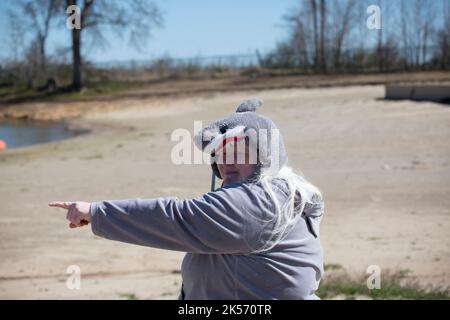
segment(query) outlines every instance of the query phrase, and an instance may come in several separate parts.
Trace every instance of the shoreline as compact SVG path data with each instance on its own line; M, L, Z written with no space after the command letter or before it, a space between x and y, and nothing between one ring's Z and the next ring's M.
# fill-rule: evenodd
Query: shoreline
M450 83L450 72L434 71L423 71L423 72L356 75L323 75L301 76L290 75L271 77L250 78L242 76L222 79L199 79L195 80L185 79L174 81L164 81L160 84L149 85L145 88L128 90L114 94L104 96L100 95L96 97L84 97L80 94L78 99L64 99L52 101L47 101L8 103L0 100L0 119L37 120L47 121L52 120L64 120L78 118L88 114L92 114L115 111L126 108L125 103L131 106L139 105L141 100L152 101L170 101L174 99L184 99L213 96L219 94L231 94L255 91L268 91L306 89L327 89L394 84L415 83Z

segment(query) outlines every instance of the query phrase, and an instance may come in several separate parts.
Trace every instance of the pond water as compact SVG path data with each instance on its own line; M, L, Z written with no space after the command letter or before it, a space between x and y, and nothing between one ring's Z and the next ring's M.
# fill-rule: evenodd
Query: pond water
M54 141L70 138L81 133L68 129L66 124L62 122L47 122L25 121L6 121L0 121L0 140L6 141L7 149L16 148Z

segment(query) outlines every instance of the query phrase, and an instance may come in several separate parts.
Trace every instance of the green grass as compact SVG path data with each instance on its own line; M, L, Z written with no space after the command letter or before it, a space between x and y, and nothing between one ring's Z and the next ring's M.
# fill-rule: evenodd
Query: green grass
M344 268L339 264L325 264L324 266L324 270L326 271L333 270L341 270Z
M128 300L139 300L139 299L135 294L131 293L122 293L118 295L120 296L120 297L125 299Z
M387 273L385 272L381 274L381 289L368 289L366 282L368 276L363 276L353 279L345 273L338 275L329 275L323 279L317 292L318 296L323 299L328 299L339 296L343 296L347 299L354 299L361 296L370 299L403 299L426 300L446 300L450 299L450 292L449 288L437 287L425 287L420 285L414 280L408 278L409 271L401 271L394 273Z
M14 93L14 91L15 91L13 87L7 86L0 86L0 98L7 95Z
M10 87L0 87L0 102L11 103L17 103L39 101L75 101L98 97L115 95L133 89L138 89L144 87L149 84L149 82L141 81L118 81L109 80L105 81L98 81L86 84L86 87L80 92L63 91L47 92L39 92L35 89L30 89Z
M31 97L37 93L35 92L37 91L24 88L17 88L9 86L4 86L0 87L0 100L6 100L10 98L10 97L19 96L25 98Z

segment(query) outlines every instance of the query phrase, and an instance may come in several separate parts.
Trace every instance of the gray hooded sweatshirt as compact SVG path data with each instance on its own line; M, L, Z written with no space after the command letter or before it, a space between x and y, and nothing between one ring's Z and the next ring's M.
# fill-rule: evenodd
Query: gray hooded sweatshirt
M231 184L207 193L198 198L184 200L169 198L99 201L91 204L92 230L94 234L107 239L156 248L187 252L181 266L183 285L179 299L318 299L315 293L323 272L323 259L319 236L318 228L323 211L323 203L307 206L296 224L286 236L270 250L254 253L271 239L275 207L260 183L244 182ZM281 202L287 195L282 191L285 184L280 184L281 188L274 188Z

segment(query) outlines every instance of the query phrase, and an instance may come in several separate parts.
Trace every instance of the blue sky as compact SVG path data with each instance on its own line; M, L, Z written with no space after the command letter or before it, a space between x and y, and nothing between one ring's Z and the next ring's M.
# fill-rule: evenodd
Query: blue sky
M155 29L151 38L140 53L129 45L127 39L116 39L113 34L108 37L110 45L106 50L87 50L87 55L90 60L98 62L103 61L129 60L134 59L141 60L158 57L167 54L173 57L183 57L254 53L256 49L267 51L274 48L277 42L283 40L286 36L286 29L282 27L282 16L297 5L298 0L229 0L225 1L203 0L159 0L155 1L163 13L165 22L163 28ZM51 53L55 47L66 45L69 41L69 33L63 26L61 31L51 33L48 43L48 49ZM0 0L0 38L7 39L8 24L5 18L7 8L12 4L14 0ZM4 59L10 52L3 41L0 59Z
M253 54L257 49L263 52L271 51L277 43L286 39L288 30L283 26L282 16L298 7L299 0L154 0L163 13L165 22L163 27L154 30L153 36L140 52L131 46L126 39L119 39L113 34L106 34L110 44L105 50L96 49L85 41L83 54L88 60L96 62L106 62L155 59L166 54L174 58L239 54ZM15 0L0 0L0 57L0 62L11 56L11 51L8 45L10 38L8 20L6 14L8 7L13 7ZM367 5L375 3L382 4L383 11L397 29L395 22L399 21L398 13L388 11L392 0L361 0L360 4L362 16L359 29L366 42L373 43L376 39L376 32L367 32L365 25L365 9ZM52 31L47 43L47 53L54 53L56 48L69 47L70 43L70 34L64 23L59 30ZM443 18L441 14L446 2L449 7L450 0L438 0L431 2L436 6L438 15L433 23L440 24ZM410 0L406 4L413 5L414 1ZM415 22L411 20L411 28Z

